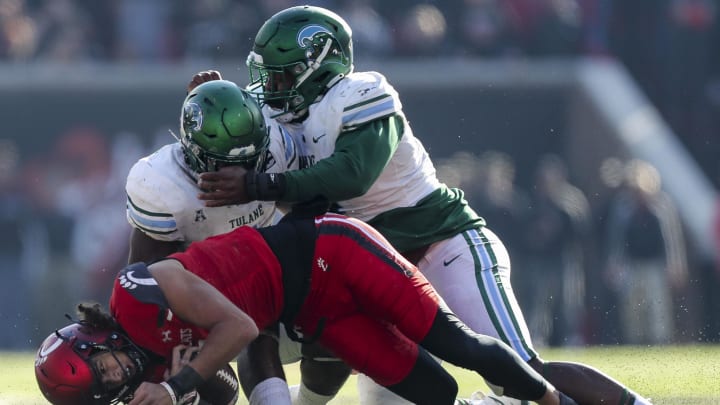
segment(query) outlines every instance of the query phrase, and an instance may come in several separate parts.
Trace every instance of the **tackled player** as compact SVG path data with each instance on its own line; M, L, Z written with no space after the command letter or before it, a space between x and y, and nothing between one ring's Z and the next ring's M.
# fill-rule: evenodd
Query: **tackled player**
M280 321L307 339L316 339L345 362L406 399L421 405L453 405L458 388L456 381L429 354L477 372L507 395L548 405L572 405L576 403L556 390L502 341L472 332L447 309L442 301L416 267L402 257L376 230L361 221L334 214L328 214L311 219L287 219L274 226L257 229L247 226L190 245L187 250L148 265L141 263L131 264L119 272L112 291L109 315L94 308L80 307L86 318L79 326L75 323L49 336L38 352L36 375L43 393L55 404L88 404L98 397L106 400L119 393L130 396L129 405L173 405L204 383L258 336L260 330ZM170 357L174 347L185 342L197 347L202 341L201 350L166 381L143 381L141 371L150 357ZM106 337L102 344L87 345L86 333Z

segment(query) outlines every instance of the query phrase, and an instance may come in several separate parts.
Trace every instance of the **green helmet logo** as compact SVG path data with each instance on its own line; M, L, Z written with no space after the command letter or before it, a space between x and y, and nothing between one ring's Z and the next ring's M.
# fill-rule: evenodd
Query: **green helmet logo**
M304 113L309 105L317 101L328 89L353 70L352 32L350 28L344 20L336 14L323 8L310 6L299 6L286 9L272 16L259 30L247 62L250 75L250 86L261 102L280 112L279 116L290 112L291 118L296 118Z
M200 84L188 94L183 104L180 120L180 140L187 164L196 172L213 171L224 165L242 165L249 169L261 170L269 143L269 131L259 106L252 96L232 82L224 80L218 80Z

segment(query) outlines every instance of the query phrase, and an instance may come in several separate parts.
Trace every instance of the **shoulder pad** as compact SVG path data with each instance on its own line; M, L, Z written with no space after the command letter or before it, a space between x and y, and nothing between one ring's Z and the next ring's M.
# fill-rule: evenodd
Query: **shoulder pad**
M350 75L338 84L340 88L335 92L337 99L343 105L342 118L342 125L343 131L352 129L365 123L397 113L402 112L402 107L397 91L390 85L382 74L375 72L358 72Z
M118 285L126 291L138 301L143 303L159 305L162 308L168 308L169 304L166 298L162 292L156 281L150 273L145 263L134 263L124 268L118 275Z
M155 239L166 241L178 240L177 233L177 224L169 204L171 200L175 202L183 200L174 182L169 176L186 176L178 169L174 169L171 164L172 154L172 149L165 147L157 152L136 162L130 170L126 182L127 204L126 208L127 218L130 225L139 229Z

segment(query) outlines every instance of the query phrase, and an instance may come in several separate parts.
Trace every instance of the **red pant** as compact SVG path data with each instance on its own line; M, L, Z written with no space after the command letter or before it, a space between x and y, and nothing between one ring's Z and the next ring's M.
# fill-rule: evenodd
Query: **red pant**
M320 322L324 322L320 343L357 370L370 376L383 385L397 384L408 374L415 363L418 353L417 343L425 337L437 313L439 298L424 276L398 253L390 245L377 231L362 222L343 217L329 215L317 219L318 233L312 271L310 291L296 320L296 325L305 337L313 336Z

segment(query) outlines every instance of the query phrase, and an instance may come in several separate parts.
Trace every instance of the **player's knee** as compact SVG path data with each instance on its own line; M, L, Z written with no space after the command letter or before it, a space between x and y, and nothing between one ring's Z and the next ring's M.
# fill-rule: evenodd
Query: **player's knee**
M265 367L269 364L279 364L278 353L278 343L276 339L268 335L262 334L255 339L241 352L237 359L239 369L252 368L256 369ZM268 362L267 359L277 359L277 362L274 361Z
M303 359L300 366L302 383L310 390L320 395L333 396L337 393L350 376L352 369L343 362L339 360L324 360Z
M242 388L246 395L250 394L257 384L269 378L276 377L284 379L284 371L278 355L278 347L277 340L270 336L264 335L260 335L237 356L237 369Z

